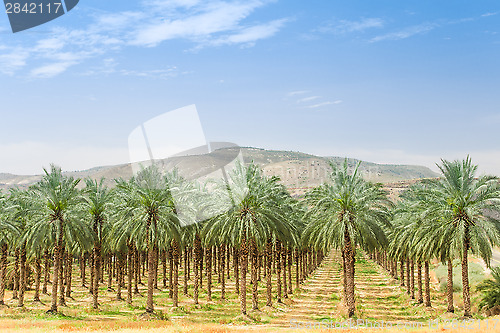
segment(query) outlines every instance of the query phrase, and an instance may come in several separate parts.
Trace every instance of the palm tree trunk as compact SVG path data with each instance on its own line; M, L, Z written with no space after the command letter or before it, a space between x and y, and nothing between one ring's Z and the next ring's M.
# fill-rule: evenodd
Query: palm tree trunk
M288 278L289 276L288 292L290 294L292 294L292 252L291 248L288 248L287 252L288 260Z
M276 239L275 246L275 256L276 262L275 262L277 278L277 301L278 303L282 303L282 299L281 298L282 294L281 285L282 285L281 280L281 243L277 240Z
M233 262L235 281L235 289L237 294L239 294L240 290L239 285L239 256L238 249L237 247L233 247Z
M139 252L136 246L134 244L133 249L133 256L134 284L134 294L136 295L140 295L140 293L138 289L139 279L140 274L139 269L140 271L139 262Z
M346 266L346 282L345 280L346 302L348 317L350 318L354 316L355 310L355 299L354 290L355 284L354 282L355 256L351 241L351 238L346 225L344 233L344 247Z
M109 254L107 257L108 267L108 283L107 290L111 292L113 292L112 286L112 282L114 274L116 275L117 269L116 270L117 262L117 256L113 254ZM94 276L93 274L94 274L93 270L91 270L91 275ZM91 256L92 258L92 262L94 261L93 256ZM91 282L92 287L95 284Z
M468 250L469 242L467 238L464 240L464 245L462 261L462 280L463 290L464 312L464 317L471 317L470 289L468 274ZM467 237L467 232L465 236Z
M12 299L18 299L19 281L19 269L20 253L19 249L16 249L15 252L14 274L14 279L13 294Z
M56 313L58 310L57 298L59 275L59 271L61 259L61 254L63 243L63 222L64 221L60 220L59 227L59 233L57 242L54 253L55 260L54 261L54 275L52 285L52 300L51 309L47 312L52 313Z
M64 267L65 269L66 253L64 246L61 251L61 257L59 263L59 297L58 302L59 306L66 306L65 297L65 272Z
M127 244L128 248L128 255L127 276L127 303L131 305L132 303L132 287L133 267L133 248L132 244L129 243Z
M219 251L221 263L219 272L219 276L221 280L221 298L222 300L226 299L225 292L225 244L221 244L219 248Z
M410 273L411 291L411 298L414 299L415 299L415 281L414 262L412 259L410 263L410 268L411 272Z
M227 280L230 280L230 253L230 246L228 245L226 245L226 264L227 276Z
M188 293L188 285L189 273L187 269L188 265L188 250L187 246L184 246L183 251L184 255L182 256L184 261L184 272L183 276L184 280L183 292L187 297Z
M99 306L98 301L98 293L99 285L100 277L99 279L100 269L100 246L99 242L96 242L93 255L94 256L92 269L93 271L93 282L92 286L93 294L93 308L97 310Z
M453 286L453 264L451 259L448 259L447 264L447 312L454 313Z
M286 258L286 252L287 250L285 246L282 246L281 253L282 258L281 259L281 266L283 274L283 290L282 288L284 298L288 298L287 289L287 277Z
M266 265L266 297L267 295L266 306L272 307L272 276L271 272L272 268L272 241L269 237L266 244L266 261L265 259Z
M418 260L417 267L417 273L418 289L418 293L417 300L418 304L422 304L423 302L423 297L422 278L422 263L419 261Z
M407 294L410 295L411 286L410 279L410 263L409 258L406 258L406 274L407 290Z
M201 249L200 250L199 268L199 288L202 288L203 286L203 273L204 263L203 258L204 260L204 249L200 244ZM229 247L228 250L229 252Z
M218 274L218 268L217 253L216 248L217 250L217 246L213 246L212 249L213 267L213 272L214 274ZM220 280L218 280L218 283L220 283Z
M158 285L158 276L159 258L159 250L157 246L155 246L154 259L154 269L153 274L154 272L154 288L155 290L159 290Z
M155 276L154 278L155 271L154 273L155 267L155 258L156 246L150 243L148 245L148 278L147 289L146 312L151 314L154 310L153 298L154 288Z
M90 277L89 288L88 290L90 294L93 294L94 285L95 273L95 257L93 253L92 252L90 260L91 272ZM111 284L108 280L108 292L111 288ZM110 280L112 278L112 274L110 272L109 277Z
M405 260L401 259L400 266L400 286L403 287L405 286L404 271L404 261Z
M163 288L166 289L167 287L167 270L166 255L166 251L162 249L161 254L162 266L162 270Z
M141 280L141 268L142 262L143 252L136 248L136 272L137 270L136 280L139 285L143 285L142 281Z
M79 260L80 264L81 279L82 281L81 287L85 288L87 286L85 285L86 279L86 253L85 253L81 255Z
M248 260L248 250L246 238L247 237L243 236L241 242L240 248L241 264L240 298L240 311L242 315L247 315L246 306L246 279Z
M263 254L259 252L259 256L258 258L259 260L257 264L257 281L262 281L261 276L262 278L262 270L264 263L263 264L264 259L264 255Z
M201 273L200 262L201 264L201 251L202 253L201 239L199 233L196 233L195 236L193 245L194 249L194 275L195 273L194 289L193 294L194 304L199 304L199 284Z
M207 285L207 295L208 301L212 301L212 251L211 247L207 247L205 253L206 251L205 261L206 259L206 265Z
M179 262L179 246L178 241L174 239L172 242L172 249L174 269L173 286L173 307L178 307L178 284Z
M4 305L5 291L6 268L7 264L7 259L8 245L4 242L1 247L0 260L0 305Z
M188 247L187 250L188 259L186 263L187 264L186 268L187 270L188 280L191 280L191 263L193 256L193 251L192 247Z
M26 285L26 250L25 243L21 246L20 253L20 266L19 287L19 296L18 307L23 307L24 305L24 300Z
M221 281L221 274L223 274L224 267L222 267L221 262L221 252L220 245L219 247L215 247L217 253L216 254L217 262L217 266L218 282L220 285Z
M251 251L252 269L251 273L252 287L252 310L258 310L258 294L257 287L258 287L257 276L258 253L257 245L254 237L252 237L250 247L251 245Z
M122 288L121 279L123 272L123 261L122 257L124 256L120 252L116 254L116 299L117 301L121 301L123 300L121 290ZM146 301L146 312L148 312L148 304ZM149 291L149 283L148 285L148 293Z
M47 294L47 285L49 281L50 273L50 260L48 250L46 250L44 254L44 282L42 288L42 292L43 294Z
M298 249L295 249L295 253L294 251L295 256L296 272L295 276L296 288L297 290L299 287L300 280L299 271L299 253Z
M299 261L300 259L300 283L302 283L305 279L305 264L304 260L305 256L304 250L300 250ZM343 266L344 268L346 267L344 266Z
M430 282L429 265L429 261L425 261L424 266L424 270L425 290L425 301L424 305L427 307L431 307L430 288Z
M72 273L73 265L72 267L73 260L73 256L69 253L67 254L66 269L66 297L71 298L71 294L72 288L71 290L72 282Z
M169 298L173 298L173 256L173 251L172 246L168 248L169 267Z
M342 268L343 266L343 277L342 281L343 287L343 295L346 305L347 299L347 264L345 248L342 248L341 251L343 263Z
M36 257L35 260L35 292L33 301L36 302L40 302L40 297L39 299L40 293L41 276L42 274L41 262L40 258Z

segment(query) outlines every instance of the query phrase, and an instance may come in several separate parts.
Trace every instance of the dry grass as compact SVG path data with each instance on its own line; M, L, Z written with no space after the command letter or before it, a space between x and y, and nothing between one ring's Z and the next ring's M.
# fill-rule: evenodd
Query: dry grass
M42 295L42 304L32 302L33 291L27 291L25 308L17 308L17 301L11 299L13 293L7 292L5 297L8 307L0 307L0 333L19 332L197 332L273 332L278 331L291 332L304 331L325 332L333 329L294 329L290 324L290 320L319 322L323 320L334 321L342 321L346 319L339 307L341 290L340 277L342 270L334 253L294 294L292 298L271 308L264 307L265 289L264 280L259 285L260 311L251 311L251 287L247 289L247 297L250 320L242 320L239 315L239 300L234 290L234 279L232 271L226 287L226 300L220 300L220 287L214 274L213 302L207 302L205 288L200 291L200 305L194 305L191 296L182 295L182 271L179 285L180 307L172 310L172 301L165 290L155 292L155 308L164 315L167 320L145 320L141 315L145 310L145 297L134 296L132 307L121 301L117 301L115 292L107 292L105 284L100 289L100 299L101 309L97 311L91 309L91 298L86 288L80 287L81 283L76 266L73 272L73 299L67 299L68 306L60 308L61 314L54 316L45 313L50 304L50 296ZM358 317L374 321L386 320L397 321L404 320L419 321L425 326L417 332L456 332L471 333L476 332L487 333L500 332L500 322L497 328L467 329L445 330L443 326L436 330L432 330L425 327L429 318L451 319L459 320L460 310L454 315L443 314L445 310L443 295L434 288L433 293L433 308L431 312L420 306L415 305L399 286L398 282L389 278L386 272L372 262L359 257L357 265L357 277ZM396 328L392 329L364 329L363 332L407 331ZM141 295L145 295L145 286L140 286ZM189 281L189 293L192 294L192 281ZM126 290L122 290L122 296L126 297ZM348 329L343 332L360 330ZM202 285L206 288L206 279ZM454 300L459 303L458 297Z

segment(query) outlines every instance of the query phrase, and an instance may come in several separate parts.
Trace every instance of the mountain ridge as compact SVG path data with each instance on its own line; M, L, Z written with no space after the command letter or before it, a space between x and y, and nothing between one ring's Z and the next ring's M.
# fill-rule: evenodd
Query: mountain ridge
M324 182L331 171L330 162L338 166L342 165L346 159L345 157L329 156L324 157L297 151L275 150L267 150L262 148L248 147L231 147L216 150L209 154L189 156L174 157L160 161L170 168L176 167L182 170L201 173L210 165L224 165L240 152L246 165L252 161L262 167L265 174L269 176L278 176L283 184L289 188L307 188L319 185ZM385 183L392 183L416 179L433 178L438 176L435 172L424 166L414 165L380 164L360 160L352 158L347 158L348 167L353 168L359 163L359 170L365 179L376 182ZM65 171L64 174L79 178L89 177L93 179L106 178L107 184L113 186L115 178L122 178L126 179L132 177L133 166L129 163L115 165L99 166L84 170L74 171ZM0 189L6 190L13 187L26 188L40 180L42 175L17 175L9 173L0 173Z

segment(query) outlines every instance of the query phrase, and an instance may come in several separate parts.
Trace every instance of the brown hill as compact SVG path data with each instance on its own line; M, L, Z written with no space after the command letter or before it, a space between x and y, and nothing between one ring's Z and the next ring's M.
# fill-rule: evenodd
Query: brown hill
M246 163L254 162L262 167L266 175L274 175L279 176L282 182L295 194L300 195L305 189L319 185L326 180L328 174L331 170L329 162L338 165L343 164L345 159L340 157L322 157L299 152L269 150L254 148L245 148L234 147L215 150L209 154L175 157L160 161L168 169L178 168L184 174L188 174L195 178L201 177L225 165L240 153ZM376 182L387 183L394 183L408 180L437 177L436 173L423 166L403 165L387 165L361 161L359 170L365 179ZM96 167L88 170L67 172L65 173L74 177L83 178L89 177L93 179L106 178L108 185L114 185L114 178L131 178L133 168L129 163L120 165ZM5 190L14 187L26 188L40 180L41 175L31 175L27 176L8 174L0 174L0 189ZM359 161L355 159L348 159L349 168L353 168Z

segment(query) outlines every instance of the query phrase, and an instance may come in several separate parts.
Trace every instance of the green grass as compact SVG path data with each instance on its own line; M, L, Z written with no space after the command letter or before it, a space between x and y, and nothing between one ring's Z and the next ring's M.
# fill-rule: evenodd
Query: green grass
M469 278L469 282L471 287L475 286L481 282L486 278L483 267L479 264L471 262L470 261L468 266ZM461 263L459 259L455 259L453 262L453 288L454 292L462 291ZM446 292L447 284L447 265L440 264L435 270L435 272L440 284L440 289L442 292Z

